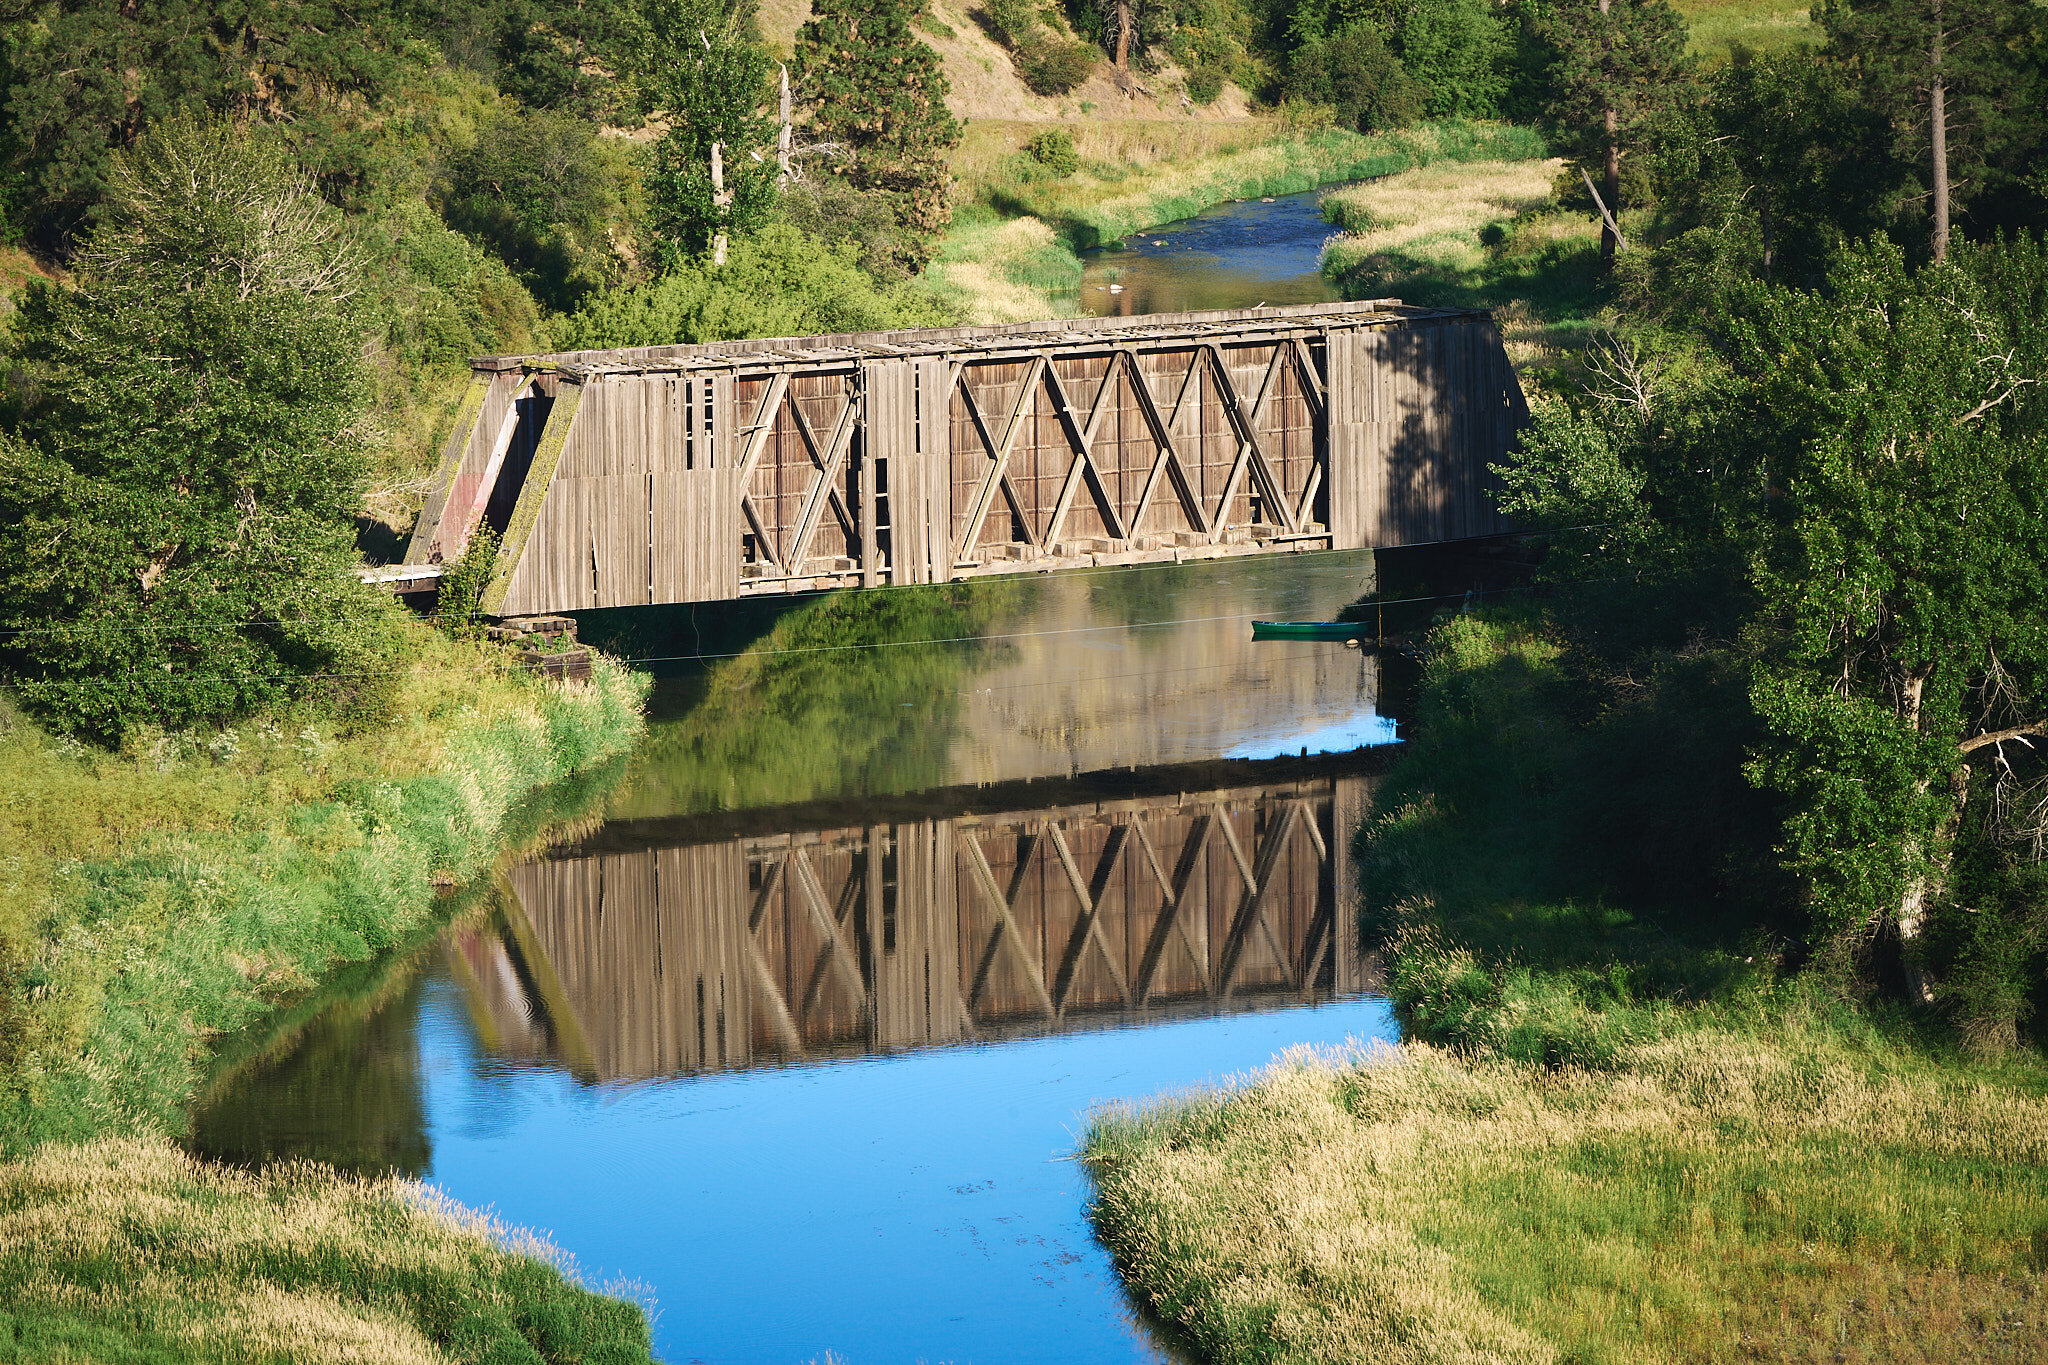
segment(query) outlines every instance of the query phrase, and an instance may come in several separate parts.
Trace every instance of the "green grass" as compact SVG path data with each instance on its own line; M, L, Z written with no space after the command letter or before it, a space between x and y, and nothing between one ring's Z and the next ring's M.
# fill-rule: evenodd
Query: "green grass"
M161 1142L107 1140L80 1147L54 1146L0 1167L0 1361L177 1365L224 1362L305 1365L358 1361L411 1365L447 1362L553 1362L616 1365L650 1361L647 1321L639 1306L584 1289L563 1257L538 1239L469 1214L409 1182L356 1180L319 1167L281 1165L259 1176L200 1163Z
M208 1044L306 995L337 964L375 960L435 918L437 888L466 882L487 869L520 825L519 808L533 793L623 754L640 732L641 680L602 660L588 685L555 685L517 671L502 652L455 644L414 625L413 662L394 690L393 710L359 734L338 734L303 716L272 715L214 734L143 734L115 754L49 736L11 708L0 710L0 763L10 775L0 806L1 948L8 968L0 992L0 1152L20 1153L46 1141L172 1132L207 1065Z
M216 733L143 733L113 754L48 735L0 696L0 761L11 778L0 798L0 941L7 967L0 990L0 1278L0 1361L647 1361L647 1326L639 1307L584 1290L542 1243L495 1227L403 1182L358 1182L322 1168L280 1167L258 1178L195 1162L170 1145L200 1087L287 1045L318 1011L387 994L409 950L478 895L472 884L501 857L599 800L642 728L643 680L600 658L588 684L552 684L513 667L504 651L455 642L413 622L405 670L382 689L383 705L358 730L338 732L315 713L273 713Z
M1380 788L1360 850L1370 911L1365 929L1386 955L1390 995L1410 1043L1378 1054L1291 1058L1240 1087L1097 1115L1083 1146L1097 1189L1093 1218L1133 1291L1212 1359L1278 1361L2026 1361L2048 1337L2048 1069L2037 1052L1972 1061L1937 1022L1847 1003L1823 973L1794 974L1727 915L1608 902L1586 865L1605 856L1580 812L1584 688L1537 614L1460 617L1435 631L1413 746Z
M1771 51L1798 45L1818 45L1822 37L1810 18L1810 6L1781 0L1685 0L1677 6L1689 27L1689 51L1711 62L1727 61L1732 45L1739 44L1755 51Z

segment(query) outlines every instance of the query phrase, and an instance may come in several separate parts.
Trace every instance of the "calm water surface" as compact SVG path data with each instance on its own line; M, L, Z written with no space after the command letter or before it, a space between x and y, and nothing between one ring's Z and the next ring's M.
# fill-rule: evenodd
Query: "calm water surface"
M1120 248L1107 248L1086 254L1080 299L1083 311L1101 316L1337 301L1339 294L1319 271L1322 243L1337 230L1321 218L1319 200L1332 186L1299 194L1217 206L1194 218L1135 234Z
M359 1170L404 1170L555 1239L595 1285L628 1282L654 1306L657 1350L669 1361L1119 1361L1173 1359L1129 1305L1085 1220L1086 1182L1070 1158L1090 1108L1263 1067L1282 1049L1394 1036L1358 955L1345 844L1373 783L1372 746L1392 739L1376 657L1332 642L1251 642L1251 617L1326 618L1360 593L1367 557L1343 554L1250 559L812 600L750 622L704 615L610 623L670 670L661 711L625 780L553 847L508 872L433 944L219 1087L195 1117L195 1147L232 1160L311 1155Z

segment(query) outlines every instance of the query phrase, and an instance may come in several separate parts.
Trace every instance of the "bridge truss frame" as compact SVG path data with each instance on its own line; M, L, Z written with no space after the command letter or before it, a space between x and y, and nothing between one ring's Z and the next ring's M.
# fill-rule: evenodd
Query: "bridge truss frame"
M1490 316L1482 310L1423 309L1385 300L1282 308L480 359L406 559L416 566L454 560L485 523L502 534L485 610L509 616L950 579L1071 567L1451 540L1505 530L1489 496L1527 408Z

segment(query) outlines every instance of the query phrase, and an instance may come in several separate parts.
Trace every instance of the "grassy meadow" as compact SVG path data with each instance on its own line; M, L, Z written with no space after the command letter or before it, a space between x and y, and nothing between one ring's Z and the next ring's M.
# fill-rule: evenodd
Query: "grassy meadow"
M1597 222L1557 208L1553 191L1563 161L1526 159L1438 162L1330 192L1322 201L1324 217L1340 230L1324 248L1323 269L1346 298L1398 297L1411 304L1493 307L1511 358L1521 367L1552 364L1583 343L1599 307Z
M1689 28L1689 52L1707 62L1727 61L1732 47L1738 44L1754 51L1770 51L1798 45L1819 45L1820 35L1808 5L1782 0L1678 0L1676 7Z
M2038 1078L1965 1077L1905 1046L1843 1030L1823 1004L1683 1021L1666 1037L1623 1045L1605 1067L1554 1067L1415 1045L1377 1055L1288 1058L1240 1090L1170 1100L1150 1110L1100 1114L1086 1137L1098 1228L1147 1304L1213 1360L1405 1362L2025 1361L2048 1339L2048 1105Z
M1361 1053L1292 1056L1235 1087L1096 1114L1082 1147L1097 1188L1092 1217L1135 1293L1210 1360L1422 1362L2027 1361L2048 1337L2048 1071L2037 1052L1975 1057L1940 1022L1858 999L1825 970L1797 971L1787 949L1701 913L1658 913L1571 891L1574 866L1598 855L1599 832L1584 828L1591 760L1579 751L1559 651L1534 620L1459 618L1434 634L1414 746L1386 779L1359 843L1367 893L1366 940L1380 945L1407 1045Z
M314 1365L540 1361L614 1365L648 1361L648 1329L639 1306L582 1288L563 1257L545 1242L454 1206L410 1181L352 1179L318 1166L281 1165L256 1175L197 1161L165 1143L107 1139L80 1146L51 1146L0 1167L0 1361Z

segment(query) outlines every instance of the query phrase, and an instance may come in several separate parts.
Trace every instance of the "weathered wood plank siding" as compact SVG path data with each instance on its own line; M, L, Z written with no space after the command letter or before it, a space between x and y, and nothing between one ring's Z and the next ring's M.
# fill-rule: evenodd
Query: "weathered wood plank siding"
M1482 311L1413 309L1375 303L653 348L486 361L467 430L454 435L411 553L423 563L450 556L467 532L450 529L458 507L508 523L494 607L505 615L646 604L1218 555L1413 544L1497 533L1495 465L1505 458L1527 409L1490 317ZM508 487L487 486L502 463Z

